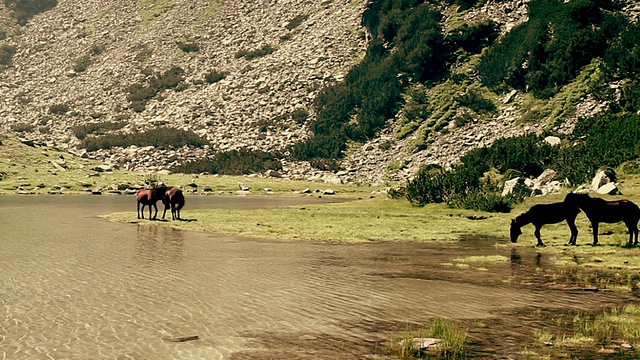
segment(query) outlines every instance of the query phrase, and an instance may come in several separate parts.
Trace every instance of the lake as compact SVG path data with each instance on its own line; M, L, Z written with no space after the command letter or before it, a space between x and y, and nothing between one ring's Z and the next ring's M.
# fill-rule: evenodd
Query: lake
M55 196L0 196L0 303L3 309L0 324L0 359L265 359L269 358L352 359L374 354L383 355L385 342L404 328L440 317L463 320L500 318L503 314L531 308L586 309L614 304L619 300L611 294L578 294L524 287L506 279L530 277L541 257L531 250L497 249L494 245L502 239L469 239L454 245L383 243L351 245L343 244L286 243L267 240L253 240L216 234L187 232L159 226L111 223L98 215L122 211L135 212L135 198L128 196L59 195ZM210 207L243 208L270 207L318 202L317 198L217 196L188 196L183 216L188 217L189 209ZM442 265L463 254L493 254L503 252L510 260L485 270L472 270ZM487 351L497 358L523 347L515 342L512 348ZM187 336L199 336L196 341L174 342L169 340ZM528 327L521 335L531 337Z

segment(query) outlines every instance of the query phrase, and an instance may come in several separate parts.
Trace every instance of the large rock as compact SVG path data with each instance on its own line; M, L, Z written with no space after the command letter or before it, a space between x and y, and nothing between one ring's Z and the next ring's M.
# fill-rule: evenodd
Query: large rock
M502 197L512 194L523 195L528 196L531 194L531 190L525 183L525 179L521 177L519 177L506 181L502 193Z
M616 184L612 182L610 182L603 185L596 190L597 194L610 195L616 195L621 194Z
M595 191L599 189L604 185L612 182L612 179L610 179L605 170L599 170L596 174L592 181L590 188L590 190Z

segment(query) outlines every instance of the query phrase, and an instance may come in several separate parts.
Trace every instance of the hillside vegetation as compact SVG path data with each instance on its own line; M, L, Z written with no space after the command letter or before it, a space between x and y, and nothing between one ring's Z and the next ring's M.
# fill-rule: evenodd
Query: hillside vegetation
M586 181L600 166L634 168L640 152L633 139L638 139L640 27L634 2L622 0L544 0L487 2L483 0L415 0L325 1L319 4L297 1L286 3L195 1L188 6L174 1L104 3L91 0L78 7L67 1L4 0L0 6L0 76L6 101L0 104L1 131L51 144L127 170L164 170L229 174L262 173L275 170L287 179L321 179L333 173L343 182L394 185L394 195L405 196L416 205L442 201L452 206L505 212L520 198L502 198L497 192L512 173L534 178L547 168L557 170L558 179L574 186ZM550 134L561 138L561 145L552 147L541 140Z

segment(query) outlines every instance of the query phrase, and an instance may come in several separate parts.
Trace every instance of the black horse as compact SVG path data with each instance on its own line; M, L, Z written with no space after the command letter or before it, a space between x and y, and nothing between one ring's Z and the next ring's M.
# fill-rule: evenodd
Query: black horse
M586 215L592 225L594 239L593 244L598 244L598 227L599 223L611 223L624 222L628 229L629 233L629 245L638 245L638 222L640 219L640 208L634 203L626 199L614 201L608 201L601 198L593 198L586 194L569 193L565 198L564 202L570 205L579 207Z
M528 211L515 218L511 223L510 232L511 242L516 243L519 236L522 234L521 227L531 223L535 226L534 234L538 241L537 246L545 246L541 239L540 231L543 225L558 223L566 220L571 231L571 235L568 245L575 245L578 233L578 229L575 225L575 220L580 211L578 207L565 202L547 204L540 204L532 206Z

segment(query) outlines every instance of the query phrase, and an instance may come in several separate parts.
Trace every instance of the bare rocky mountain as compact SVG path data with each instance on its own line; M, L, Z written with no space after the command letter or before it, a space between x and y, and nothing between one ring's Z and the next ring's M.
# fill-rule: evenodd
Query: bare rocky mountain
M361 23L367 0L282 0L220 1L188 0L139 1L127 0L60 0L57 6L32 18L24 27L17 24L0 4L0 28L7 34L0 44L16 48L11 63L0 69L0 131L101 160L130 170L147 171L165 170L176 164L220 151L247 147L264 150L282 150L308 136L307 125L286 116L297 110L310 111L309 117L313 119L312 102L319 89L341 79L365 53L367 34ZM295 179L327 179L373 183L407 180L416 172L421 164L432 162L448 165L457 160L466 150L491 144L495 139L540 130L543 123L516 127L520 104L511 103L518 93L502 98L500 108L490 121L473 122L441 136L431 147L410 152L411 137L395 142L393 122L375 139L354 149L342 164L345 170L333 175L312 170L308 164L286 162L283 175ZM75 126L91 123L126 121L122 131L132 133L162 126L194 131L210 143L202 149L161 149L129 147L85 153L73 131ZM184 70L185 81L180 87L160 92L139 112L134 110L127 98L129 88L175 66ZM499 23L504 32L527 18L526 0L489 3L465 14L465 18L489 18ZM600 112L607 106L585 97L578 106L577 116ZM206 81L206 75L213 73L227 75L221 81ZM635 17L640 9L630 1L629 14ZM264 53L254 57L241 56L265 49ZM558 130L571 131L570 121Z

